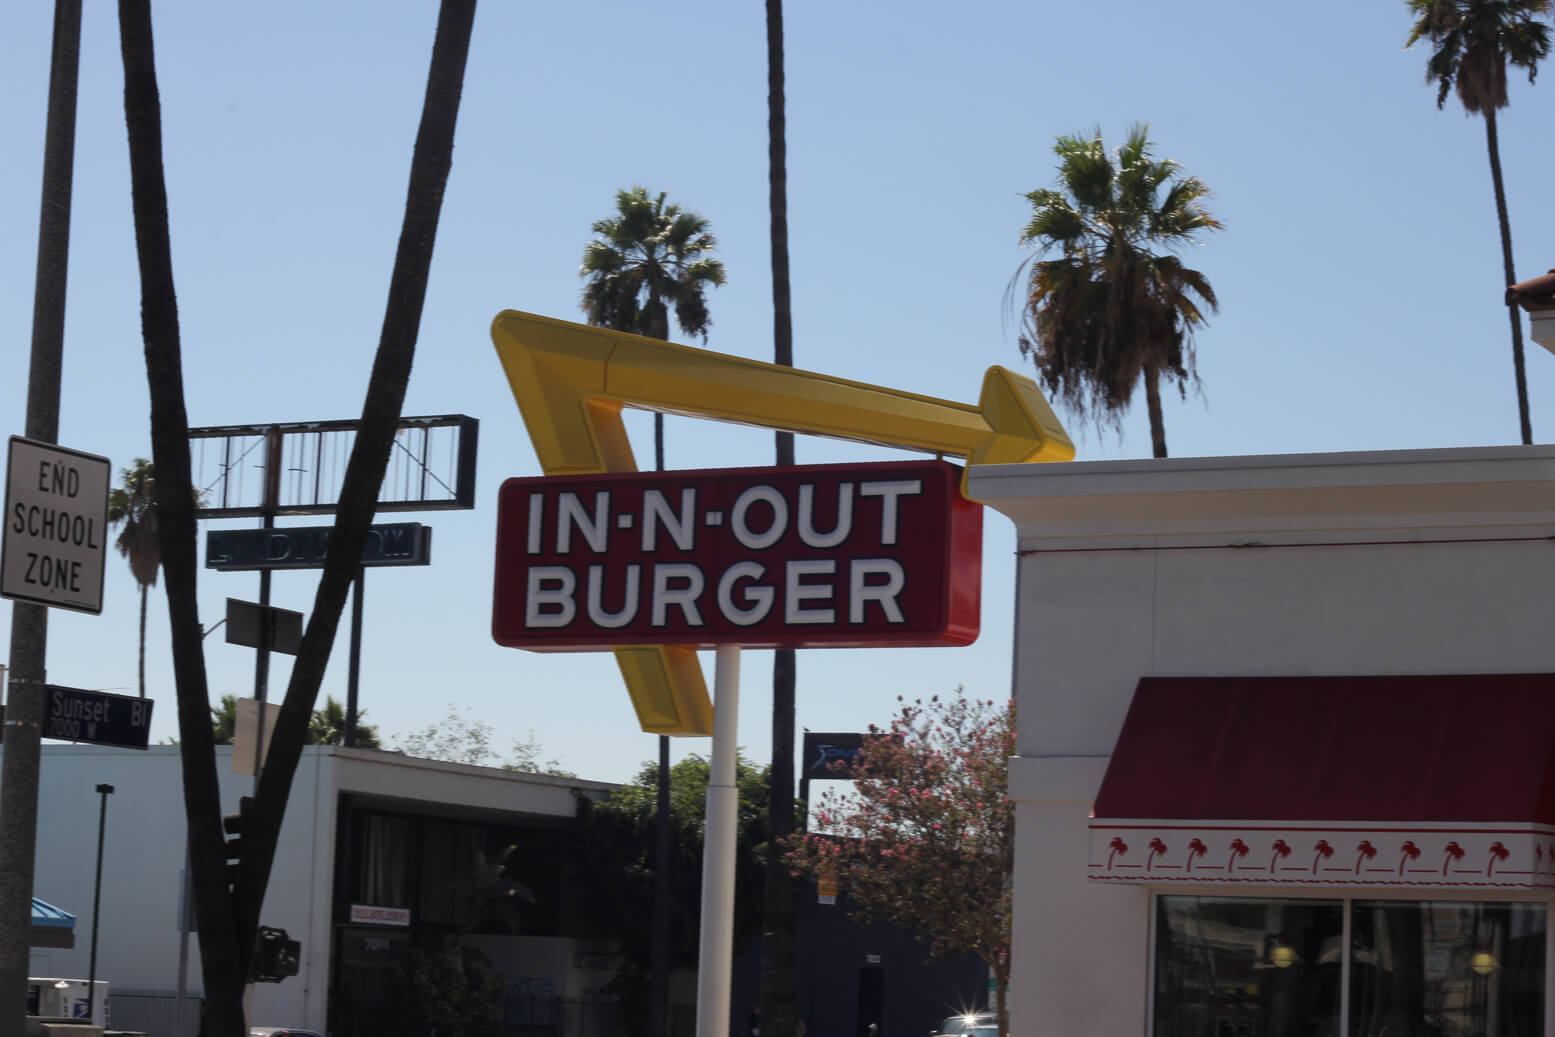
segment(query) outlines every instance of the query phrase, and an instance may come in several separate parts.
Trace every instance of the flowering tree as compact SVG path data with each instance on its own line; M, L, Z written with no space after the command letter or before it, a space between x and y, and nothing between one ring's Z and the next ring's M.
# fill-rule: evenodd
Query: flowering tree
M786 859L794 875L833 878L851 900L855 917L865 924L888 923L911 929L929 942L935 959L975 952L989 967L995 979L1000 1037L1010 1033L1006 997L1009 973L1014 826L1013 806L1007 795L1007 761L1014 753L1014 703L1004 705L956 697L904 703L886 731L871 725L861 757L852 764L852 793L827 792L820 799L816 830L790 839Z

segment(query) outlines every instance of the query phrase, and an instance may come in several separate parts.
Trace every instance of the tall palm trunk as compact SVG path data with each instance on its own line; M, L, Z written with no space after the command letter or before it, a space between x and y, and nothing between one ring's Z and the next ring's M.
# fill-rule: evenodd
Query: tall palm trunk
M1505 285L1516 284L1510 226L1499 153L1495 107L1486 107L1483 113L1485 121L1488 153L1491 169L1502 249ZM1511 329L1515 380L1520 424L1521 440L1524 445L1532 444L1532 438L1520 314L1516 303L1507 303Z
M267 754L251 817L246 821L235 906L245 951L252 947L289 791L307 736L315 702L348 593L356 577L392 449L414 357L444 194L451 168L455 132L476 6L475 0L441 0L420 120L411 160L403 219L387 294L386 309L353 448L342 483L325 565Z
M1154 458L1166 458L1168 455L1164 429L1164 420L1159 387L1160 373L1158 368L1147 364L1144 371L1148 415L1150 427L1153 454Z
M171 257L162 151L160 113L149 0L120 0L119 9L135 233L142 294L142 329L150 399L153 454L157 472L159 533L171 632L192 879L201 936L199 943L205 990L204 1027L209 1037L240 1037L245 1028L242 995L245 966L227 891L219 793L196 595L196 535L181 367L181 346Z
M144 699L146 694L145 669L148 587L144 584L140 584L139 644L138 667L139 697Z
M761 1028L767 1037L792 1037L796 1032L794 906L794 887L779 850L780 841L794 832L794 747L796 683L796 661L793 649L780 649L775 653L773 671L773 714L769 796L770 847L766 864L761 982ZM775 364L793 366L786 194L786 150L784 48L781 0L766 0L769 88L769 197ZM776 464L794 464L793 433L776 433Z

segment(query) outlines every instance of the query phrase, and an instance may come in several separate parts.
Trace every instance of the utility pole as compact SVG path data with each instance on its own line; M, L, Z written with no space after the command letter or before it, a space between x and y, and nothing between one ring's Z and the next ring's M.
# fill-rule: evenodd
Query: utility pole
M29 959L42 724L45 704L47 606L30 602L12 601L10 701L5 715L3 763L0 767L0 1034L24 1033ZM57 444L71 206L81 12L81 0L56 0L49 90L25 434L28 439Z

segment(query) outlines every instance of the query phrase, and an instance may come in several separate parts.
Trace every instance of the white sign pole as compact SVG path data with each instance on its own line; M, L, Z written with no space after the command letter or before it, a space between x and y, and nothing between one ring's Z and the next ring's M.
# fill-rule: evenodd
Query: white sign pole
M727 645L716 648L713 739L705 814L696 1037L727 1037L730 1025L738 791L736 781L737 729L740 647Z

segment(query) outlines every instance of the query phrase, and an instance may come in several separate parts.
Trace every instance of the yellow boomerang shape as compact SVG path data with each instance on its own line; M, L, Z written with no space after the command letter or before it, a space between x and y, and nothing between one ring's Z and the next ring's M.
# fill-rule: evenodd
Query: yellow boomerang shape
M624 406L964 457L970 464L1066 461L1074 457L1074 445L1033 381L999 366L988 368L977 407L624 333L508 310L495 317L491 335L543 470L548 476L637 471L620 412ZM712 732L712 707L694 650L673 645L617 647L614 651L643 729L649 733L706 736Z

